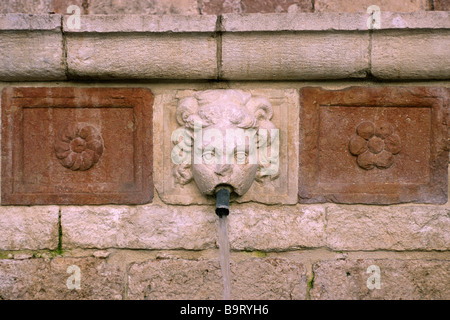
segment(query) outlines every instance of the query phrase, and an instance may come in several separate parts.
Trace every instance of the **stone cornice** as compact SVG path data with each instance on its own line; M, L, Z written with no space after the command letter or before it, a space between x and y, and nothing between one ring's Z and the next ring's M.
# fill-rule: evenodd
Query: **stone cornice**
M47 81L86 78L104 80L122 79L157 80L301 80L376 78L388 80L430 80L450 78L450 26L449 11L405 13L381 12L380 23L375 27L368 25L369 13L306 13L284 14L226 14L221 16L139 15L80 15L79 28L71 28L68 19L73 16L50 15L0 14L0 81Z

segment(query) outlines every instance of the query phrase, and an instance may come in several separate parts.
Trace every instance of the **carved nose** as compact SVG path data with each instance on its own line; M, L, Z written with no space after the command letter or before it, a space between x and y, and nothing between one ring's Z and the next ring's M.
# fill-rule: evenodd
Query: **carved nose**
M215 168L214 172L218 175L222 176L228 174L232 171L232 165L228 164L217 164L215 167Z

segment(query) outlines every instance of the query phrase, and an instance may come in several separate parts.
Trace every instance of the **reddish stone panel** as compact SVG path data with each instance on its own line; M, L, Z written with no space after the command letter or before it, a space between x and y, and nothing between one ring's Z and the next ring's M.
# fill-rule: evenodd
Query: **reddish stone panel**
M149 90L140 88L5 88L2 95L2 205L66 204L138 204L150 202L153 196L152 169L152 115L153 95Z
M448 108L448 90L443 88L409 87L393 87L375 88L353 87L343 90L332 91L319 88L305 88L301 89L299 198L302 203L332 202L345 203L389 204L411 202L443 204L447 202L448 160L446 115Z
M450 11L450 1L448 0L433 0L434 10L437 11Z

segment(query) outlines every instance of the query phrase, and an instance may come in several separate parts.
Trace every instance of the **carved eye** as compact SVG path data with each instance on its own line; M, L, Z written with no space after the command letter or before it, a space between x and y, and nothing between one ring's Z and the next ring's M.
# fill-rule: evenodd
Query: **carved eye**
M237 164L245 164L246 162L247 156L246 152L242 151L237 151L236 154L236 160Z
M213 150L209 150L204 152L203 151L202 157L206 164L208 164L212 163L215 157L215 152Z

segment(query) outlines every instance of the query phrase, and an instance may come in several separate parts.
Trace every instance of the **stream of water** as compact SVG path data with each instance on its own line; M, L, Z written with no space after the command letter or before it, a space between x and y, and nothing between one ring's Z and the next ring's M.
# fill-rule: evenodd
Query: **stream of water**
M227 224L227 217L228 216L224 215L219 218L219 225L218 236L220 256L220 264L222 273L224 290L223 291L223 300L231 300L231 289L230 266L230 249L228 237Z

